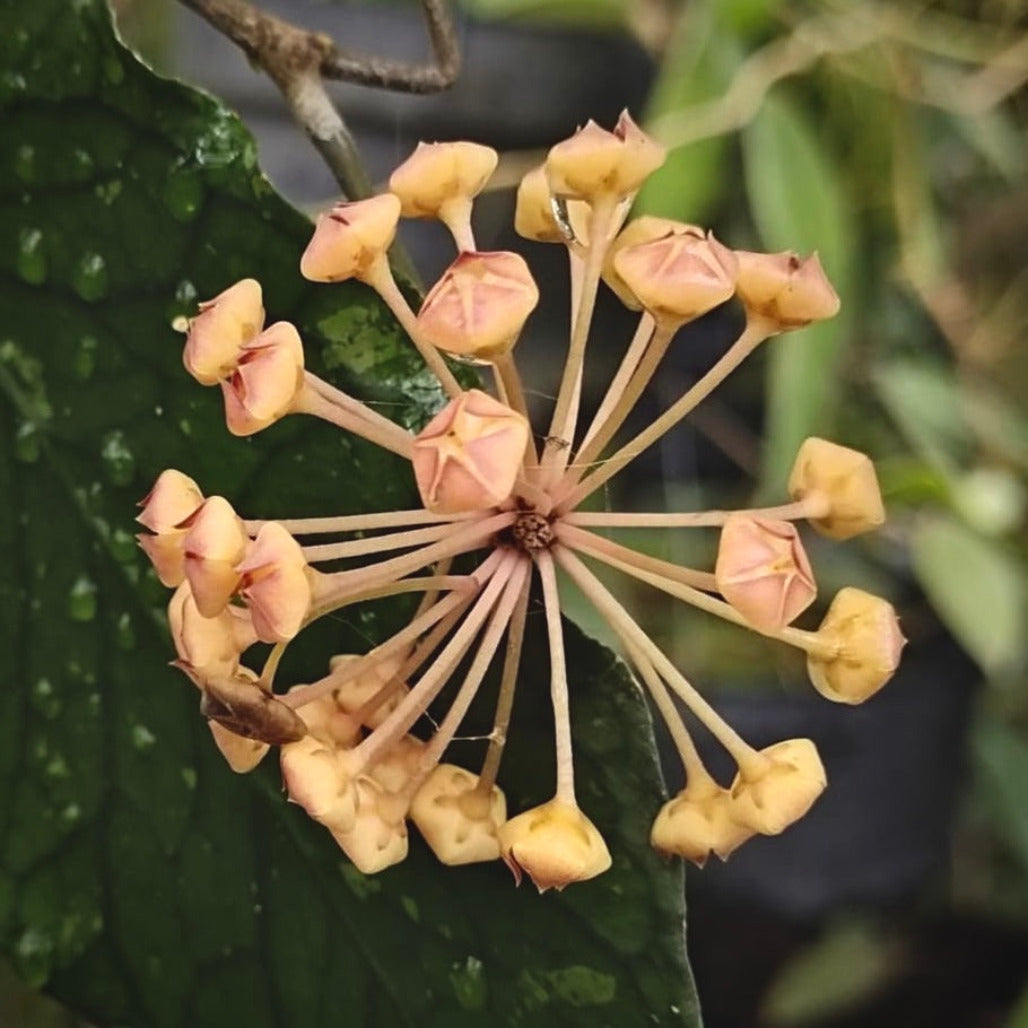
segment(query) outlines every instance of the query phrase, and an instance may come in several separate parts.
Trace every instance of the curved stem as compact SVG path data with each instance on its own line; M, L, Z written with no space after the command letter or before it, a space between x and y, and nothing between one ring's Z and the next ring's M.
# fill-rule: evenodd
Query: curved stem
M387 431L398 433L402 437L409 437L411 433L363 402L358 400L309 371L305 371L305 381L309 385L326 399L344 408Z
M312 535L381 529L411 525L449 523L474 520L480 516L479 512L456 514L439 514L423 509L381 512L364 514L293 519L244 520L244 526L248 534L255 535L261 527L273 520L293 535Z
M302 547L303 554L309 563L347 559L390 550L405 549L440 540L462 530L463 523L446 523L418 529L407 530L366 538L351 540L344 542ZM484 519L484 513L478 520Z
M739 513L775 520L794 520L824 517L830 511L830 502L822 494L813 494L801 500L773 507L734 510L715 510L696 512L670 513L571 512L562 518L563 524L581 527L610 528L658 528L721 527L732 514Z
M297 413L304 413L316 416L364 438L409 460L413 451L413 436L401 430L397 433L397 426L391 424L391 430L387 430L357 414L327 399L317 390L305 383L304 387L294 401L292 410Z

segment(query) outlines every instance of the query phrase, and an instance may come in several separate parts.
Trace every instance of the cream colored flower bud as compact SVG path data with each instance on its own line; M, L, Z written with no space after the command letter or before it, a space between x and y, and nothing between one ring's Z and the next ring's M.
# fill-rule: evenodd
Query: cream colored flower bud
M309 735L330 748L345 750L353 747L361 740L361 727L338 703L334 694L329 693L296 708L297 713L306 725ZM290 689L289 693L303 691L308 686L298 685Z
M167 469L159 475L150 491L138 505L142 510L135 520L153 532L159 534L176 531L179 525L202 505L204 497L195 481L176 469Z
M262 641L272 643L285 642L293 638L301 628L310 607L311 589L308 564L298 543L284 527L276 522L267 522L262 526L253 542L236 568L241 577L240 592L250 610L257 635Z
M408 854L408 833L404 819L393 816L393 807L383 795L380 787L370 778L361 775L355 785L356 799L355 818L352 827L344 830L329 826L335 840L358 869L365 874L377 873L402 861Z
M793 739L774 744L760 752L770 762L762 774L748 779L739 772L731 788L731 817L744 826L765 835L776 835L805 815L827 785L826 774L814 743L807 739Z
M622 198L635 194L650 174L663 164L666 154L664 147L640 130L626 111L622 113L612 133L606 131L591 120L570 138L557 144L548 153L545 168L551 191L556 196L593 201L604 195Z
M432 772L415 796L410 809L410 817L440 862L452 866L494 860L501 856L497 830L506 820L506 800L501 790L494 785L487 794L476 790L480 777L453 764L439 764Z
M698 317L729 299L735 291L736 263L733 252L716 240L712 233L703 238L689 225L655 240L621 249L614 258L613 266L622 283L636 298L637 304L647 311L659 322L681 325Z
M301 258L300 269L302 276L313 282L330 282L363 277L376 262L383 258L394 239L401 211L400 199L389 192L363 200L340 204L318 217L312 238Z
M230 377L221 382L228 430L236 436L247 436L263 429L291 411L304 383L304 360L302 342L296 328L288 322L277 322L241 348L236 369Z
M420 142L413 154L390 175L389 188L401 201L403 217L420 218L445 218L445 207L456 199L466 201L478 195L495 169L498 161L498 153L490 147L466 141L428 143Z
M835 654L829 657L815 653L808 653L808 673L816 689L829 700L857 705L872 696L888 682L896 671L905 642L894 607L885 600L855 588L846 587L836 595L817 633L817 639Z
M213 618L223 610L241 581L236 566L243 557L249 542L244 526L227 500L219 496L212 496L207 499L198 510L182 524L188 531L183 541L185 575L189 582L199 613L205 617Z
M875 469L871 459L861 452L813 436L805 440L798 453L789 477L788 492L794 500L816 499L827 506L827 513L809 519L814 528L827 537L844 540L874 529L885 521L885 512Z
M428 294L417 317L417 337L448 353L488 360L509 352L517 341L527 319L538 303L539 292L525 261L516 254L508 252L464 252L459 255Z
M377 728L395 708L409 690L404 683L395 681L407 655L400 655L379 660L372 668L345 682L334 691L333 695L338 705L349 714L354 715L385 687L389 686L389 698L384 700L362 719L367 728ZM360 659L359 655L341 654L330 658L329 666L332 672L343 671L350 664Z
M699 787L686 787L662 807L652 827L650 841L655 849L668 856L677 855L689 860L702 868L712 852L724 861L737 848L754 834L753 830L734 821L731 816L732 801L729 791L709 782Z
M174 664L187 673L202 691L201 713L210 720L216 721L235 734L274 745L282 745L302 739L306 734L306 728L295 712L262 687L256 674L247 668L239 666L230 674L209 673L204 669L194 668L181 660Z
M445 406L415 438L412 459L414 474L424 507L434 512L446 514L485 510L506 500L514 488L529 436L529 427L525 418L482 391L474 389L461 394Z
M545 165L540 165L525 175L520 182L517 193L514 226L517 233L522 237L533 241L551 243L568 243L569 239L557 221L553 209L553 199L547 178ZM587 243L589 211L588 205L584 201L569 200L566 205L571 228L574 238L583 243Z
M198 315L190 321L183 356L183 361L187 371L203 385L215 385L234 371L241 348L258 334L263 327L264 313L261 285L253 279L244 279L224 291L212 300L200 304Z
M729 603L757 630L766 633L775 633L790 623L813 602L817 593L816 582L795 526L790 522L773 520L741 512L729 515L722 528L715 571L718 589Z
M625 306L632 310L640 310L642 305L633 292L619 274L615 266L615 259L620 252L628 248L661 239L675 234L692 237L701 242L705 240L706 234L701 228L664 218L652 216L641 216L630 221L613 241L605 253L602 271L603 279L619 298Z
M264 742L235 734L216 721L209 721L208 724L217 747L233 771L239 774L244 774L253 770L270 750L270 746Z
M406 789L413 775L418 771L420 762L424 753L425 743L414 736L408 734L397 739L383 756L375 761L368 770L368 774L381 788L385 794L399 794Z
M791 251L771 254L737 251L738 267L737 295L748 311L776 323L778 331L801 327L815 321L824 320L836 316L840 307L839 298L827 277L816 253L803 260Z
M280 755L282 775L289 799L302 807L310 817L334 831L346 832L353 829L357 822L358 793L355 773L347 752L326 744L310 734L297 741L281 747Z
M249 611L229 604L213 618L202 617L197 607L188 582L183 582L174 593L168 607L169 625L177 654L183 661L209 674L232 674L238 664L241 653L258 640Z
M520 884L522 872L526 872L541 893L554 887L559 891L569 884L590 879L606 871L611 866L611 858L603 838L592 823L577 806L556 798L523 813L502 825L498 834L501 856Z

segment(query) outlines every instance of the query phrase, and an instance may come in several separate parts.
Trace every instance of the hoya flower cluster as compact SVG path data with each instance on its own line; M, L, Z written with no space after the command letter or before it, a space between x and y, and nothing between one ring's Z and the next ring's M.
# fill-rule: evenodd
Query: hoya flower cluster
M216 743L234 770L245 773L277 746L288 797L329 830L358 868L371 874L404 859L412 822L441 861L452 864L500 859L544 889L591 878L610 866L608 847L576 799L557 567L597 607L669 727L685 767L687 784L655 817L652 844L701 864L713 853L724 858L754 834L777 834L806 813L827 783L814 742L789 738L758 752L725 723L589 568L604 563L710 613L804 650L814 688L831 700L855 704L874 694L894 674L903 642L892 606L857 589L842 589L816 632L791 625L816 597L816 582L796 524L842 540L872 529L884 519L874 468L864 455L821 439L807 439L796 458L783 506L733 512L623 513L581 511L585 500L700 403L755 348L778 334L836 314L839 302L816 257L734 251L697 226L646 217L625 223L634 195L665 155L625 114L611 133L591 123L551 150L544 165L523 178L517 197L516 228L529 239L563 245L569 254L573 310L563 377L546 432L533 434L513 351L540 295L527 263L515 253L478 251L471 224L472 203L496 167L495 151L469 142L422 145L390 178L390 191L321 215L299 266L316 283L356 278L380 293L438 379L450 400L417 435L305 370L303 344L294 325L266 320L260 284L244 279L203 305L189 325L183 362L198 383L221 388L229 431L245 437L292 413L320 417L409 459L422 504L418 509L285 521L248 520L177 470L164 471L142 504L140 542L173 595L168 610L179 666L196 685ZM540 686L518 676L531 585L538 576L548 635L556 759L553 799L510 817L497 778L516 690ZM401 593L421 594L411 623L364 655L335 655L321 680L284 688L275 680L283 649L309 623L348 605ZM646 429L618 449L610 445L682 326L733 297L745 308L745 329L720 360ZM452 233L458 254L415 314L391 276L387 253L403 216L440 219ZM578 424L582 373L601 282L639 314L638 328L591 424ZM603 531L624 526L721 530L714 570L679 567L614 543ZM500 679L490 743L482 765L467 769L442 760L492 663ZM671 694L676 695L738 764L733 782L717 782L703 765ZM477 361L493 391L461 388L445 355ZM422 716L456 674L450 707L432 722ZM259 641L273 646L263 667L251 670L241 659Z

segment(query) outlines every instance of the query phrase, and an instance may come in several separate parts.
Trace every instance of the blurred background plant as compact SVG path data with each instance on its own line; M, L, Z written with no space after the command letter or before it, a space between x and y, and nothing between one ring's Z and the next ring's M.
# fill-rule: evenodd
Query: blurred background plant
M623 499L641 509L743 504L740 467L767 500L777 501L798 443L816 433L870 453L879 468L890 516L889 526L861 547L817 545L812 552L826 596L846 580L892 597L912 641L903 678L867 706L847 731L809 697L802 670L784 653L639 594L638 609L657 638L726 704L751 708L756 732L763 718L815 717L838 758L828 814L788 840L771 840L726 867L690 874L690 948L711 1028L739 1025L1028 1025L1028 991L1019 997L1028 956L1028 354L1022 343L1028 320L1028 14L1022 0L902 0L465 0L457 16L467 65L454 93L426 100L344 87L335 92L376 178L418 139L470 135L503 148L498 194L483 210L485 245L509 246L510 188L548 145L586 116L608 119L626 101L673 153L639 199L639 211L709 225L731 246L818 251L845 304L841 317L770 345L736 383L728 403L710 404L645 463ZM217 37L170 0L117 0L122 32L158 68L205 84L237 106L258 135L263 163L282 190L303 206L322 205L336 188L295 134L274 91ZM417 57L425 45L415 4L303 4L298 1L264 5L355 45ZM703 321L672 358L646 402L665 405L719 346L723 312ZM427 276L434 274L430 235L407 240ZM673 557L709 556L712 539L682 538ZM539 340L540 390L546 389L546 345Z

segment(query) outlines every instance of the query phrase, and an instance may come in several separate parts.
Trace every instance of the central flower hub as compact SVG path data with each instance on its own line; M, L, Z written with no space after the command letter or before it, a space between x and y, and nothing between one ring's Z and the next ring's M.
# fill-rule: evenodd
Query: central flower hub
M554 534L552 526L548 518L534 511L527 511L518 515L517 519L511 527L511 536L514 543L518 548L530 553L548 549L554 540Z

